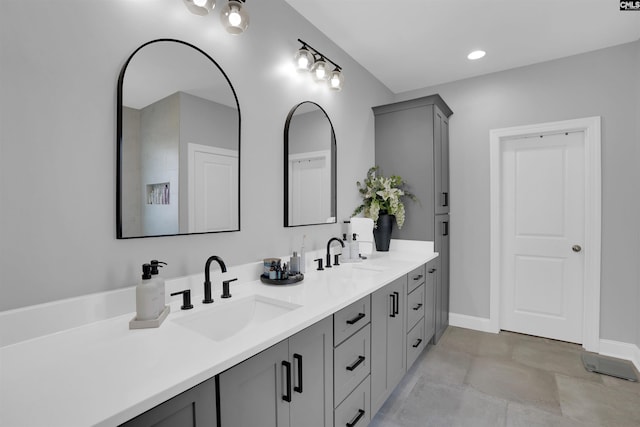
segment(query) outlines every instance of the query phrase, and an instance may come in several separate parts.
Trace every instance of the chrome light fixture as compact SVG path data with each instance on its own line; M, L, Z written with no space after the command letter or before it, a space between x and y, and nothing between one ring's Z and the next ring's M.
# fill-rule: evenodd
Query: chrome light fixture
M216 0L182 0L189 11L197 15L203 16L214 10L216 4Z
M319 83L328 82L330 89L338 91L342 89L344 81L344 77L342 72L342 68L323 54L299 38L298 40L302 45L298 50L294 56L296 69L301 72L310 71L314 80ZM328 62L334 66L333 71L330 71Z
M223 25L227 31L232 34L240 34L248 28L249 22L249 16L246 9L243 4L245 0L229 0L227 4L221 9L221 20Z

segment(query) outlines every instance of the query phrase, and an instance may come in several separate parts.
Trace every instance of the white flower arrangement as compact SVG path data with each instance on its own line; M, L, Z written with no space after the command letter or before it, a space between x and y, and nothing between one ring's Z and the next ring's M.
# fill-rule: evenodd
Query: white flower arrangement
M405 189L406 182L400 177L395 175L388 177L380 176L376 176L379 166L373 166L367 173L367 177L364 181L364 185L357 181L358 190L363 198L363 203L354 210L352 217L362 212L364 216L372 219L376 228L378 219L380 214L385 214L394 215L399 229L403 226L405 219L405 207L401 199L404 195L414 201L418 201L416 197Z

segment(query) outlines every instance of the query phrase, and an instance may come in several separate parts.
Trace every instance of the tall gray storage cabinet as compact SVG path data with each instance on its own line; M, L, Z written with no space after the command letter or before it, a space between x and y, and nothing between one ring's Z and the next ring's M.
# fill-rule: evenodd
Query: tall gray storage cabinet
M449 234L450 230L449 211L449 118L453 112L438 94L410 100L374 107L375 121L375 161L385 176L400 175L408 184L408 189L419 198L419 203L405 202L406 220L402 229L394 228L392 237L398 239L434 241L435 251L440 253L436 277L436 298L435 317L436 329L433 341L437 342L448 325L449 317Z

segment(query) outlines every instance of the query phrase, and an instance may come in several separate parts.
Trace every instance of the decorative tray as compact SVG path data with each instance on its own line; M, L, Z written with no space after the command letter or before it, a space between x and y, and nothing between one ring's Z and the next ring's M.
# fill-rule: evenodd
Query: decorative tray
M263 275L260 276L260 280L265 284L278 285L285 285L298 283L304 280L304 274L300 273L294 276L291 276L287 279L269 279L267 276Z

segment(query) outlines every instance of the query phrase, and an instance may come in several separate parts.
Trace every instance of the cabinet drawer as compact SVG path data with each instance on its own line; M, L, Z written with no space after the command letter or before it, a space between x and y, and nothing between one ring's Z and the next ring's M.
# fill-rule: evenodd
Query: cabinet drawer
M407 337L407 350L406 354L407 360L407 369L409 369L426 346L426 342L424 334L424 321L419 321L413 329L408 332Z
M339 346L334 351L334 405L336 406L341 403L370 372L370 324L362 329Z
M406 330L408 331L412 329L420 319L424 317L425 309L425 285L424 283L414 290L408 295L407 304L407 326Z
M425 264L408 273L408 283L407 292L409 293L419 286L425 282Z
M334 314L334 346L337 346L354 333L370 322L370 296L366 296L339 311Z
M334 427L365 427L371 422L370 403L369 393L370 387L370 377L368 377L361 383L356 388L335 410L334 417Z

